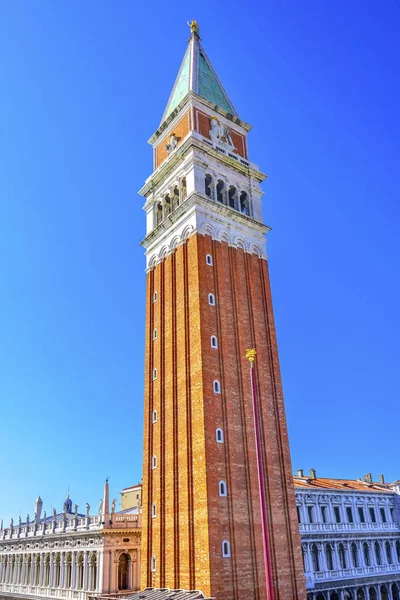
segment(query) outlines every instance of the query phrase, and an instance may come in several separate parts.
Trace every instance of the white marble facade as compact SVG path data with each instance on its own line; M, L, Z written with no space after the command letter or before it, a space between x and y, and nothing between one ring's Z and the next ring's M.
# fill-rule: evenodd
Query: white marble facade
M337 490L332 483L326 490L321 483L313 489L313 482L318 480L302 478L311 485L301 488L301 478L297 477L295 481L296 501L302 545L303 561L307 584L308 600L400 600L400 528L399 517L400 489L395 486L369 484L363 481L358 484L359 489L349 489L349 483L337 481Z
M86 504L86 514L78 513L78 507L73 508L69 497L64 503L63 511L57 514L55 510L49 518L45 513L41 516L42 502L39 496L35 504L35 518L14 524L11 520L9 527L0 527L0 598L36 597L84 600L90 595L103 594L124 594L138 590L140 585L140 555L141 513L137 507L117 512L114 500L110 511L108 504L108 486L106 482L104 498L96 514L90 514L90 506Z

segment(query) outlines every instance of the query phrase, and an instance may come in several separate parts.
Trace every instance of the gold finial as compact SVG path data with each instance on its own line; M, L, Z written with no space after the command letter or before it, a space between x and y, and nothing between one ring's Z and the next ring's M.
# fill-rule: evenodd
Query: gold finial
M192 20L191 22L187 22L187 23L189 26L192 34L194 34L199 37L199 26L197 22L198 21Z
M254 348L250 349L246 349L244 358L248 359L251 362L249 363L254 363L255 361L256 353L256 349Z

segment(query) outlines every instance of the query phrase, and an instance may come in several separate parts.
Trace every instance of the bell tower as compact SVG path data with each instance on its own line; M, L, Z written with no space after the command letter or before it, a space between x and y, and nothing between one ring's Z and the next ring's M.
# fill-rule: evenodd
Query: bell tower
M201 45L197 23L192 21L188 46L160 124L150 141L154 149L154 170L139 193L145 197L147 232L144 241L147 271L144 450L143 476L142 587L200 590L218 600L259 600L267 598L268 579L271 583L267 600L305 600L306 596L290 458L268 272L265 237L269 229L262 220L260 183L267 177L248 158L247 135L251 127L239 117ZM251 379L249 363L244 357L247 348L257 349ZM251 381L256 385L259 400L255 415L253 408Z

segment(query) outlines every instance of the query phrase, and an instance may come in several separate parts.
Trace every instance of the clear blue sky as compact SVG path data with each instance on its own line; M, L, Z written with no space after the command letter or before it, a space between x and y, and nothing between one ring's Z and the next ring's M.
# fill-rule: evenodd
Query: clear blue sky
M1 410L0 518L32 513L34 498L41 493L45 509L61 506L69 485L74 503L98 505L105 476L110 475L112 495L141 479L145 293L144 255L139 245L145 230L142 200L136 193L152 169L152 152L146 141L158 126L190 34L185 21L192 18L199 20L204 46L242 118L255 126L249 137L250 156L270 177L264 185L264 216L270 226L269 253L276 319L294 469L315 467L319 475L345 477L384 473L390 481L400 477L398 458L399 388L399 138L399 5L393 0L378 3L367 0L263 2L156 2L73 0L1 1L0 6L0 288L0 388Z

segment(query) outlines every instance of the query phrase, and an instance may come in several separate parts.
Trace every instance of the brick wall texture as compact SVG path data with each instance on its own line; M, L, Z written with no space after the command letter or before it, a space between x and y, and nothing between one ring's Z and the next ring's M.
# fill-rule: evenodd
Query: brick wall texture
M256 372L261 409L262 438L272 570L275 600L305 600L306 596L277 348L267 262L238 248L195 234L147 274L147 303L143 496L142 571L141 586L199 589L219 600L260 600L266 597L263 550L249 364L243 357L247 347L257 349ZM222 556L222 540L230 540L231 556L227 559ZM227 497L220 497L218 485L222 479L227 485ZM216 443L216 430L219 426L224 431L224 444ZM213 380L221 383L221 394L214 394ZM216 306L209 305L208 293L215 294ZM211 348L211 335L217 336L218 348ZM206 265L206 253L213 257L213 266ZM151 570L151 556L156 556L156 571ZM157 467L152 469L151 456L157 456ZM157 423L152 422L152 411L157 410ZM156 506L156 517L152 517L153 502ZM157 368L157 379L153 379L153 368ZM153 330L157 328L157 339L153 340ZM157 301L153 302L153 293L157 291Z

